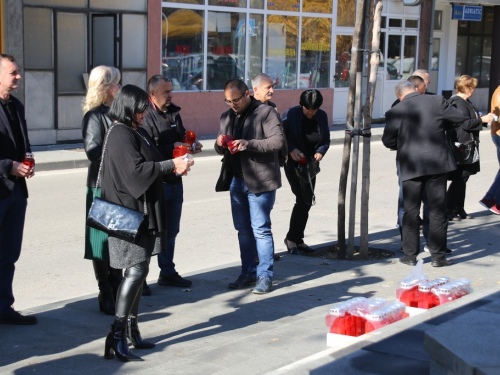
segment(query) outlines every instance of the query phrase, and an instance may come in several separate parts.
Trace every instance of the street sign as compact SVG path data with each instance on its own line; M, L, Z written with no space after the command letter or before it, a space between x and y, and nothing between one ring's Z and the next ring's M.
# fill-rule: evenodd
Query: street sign
M459 5L453 4L452 13L452 20L476 21L481 21L482 17L482 13L483 7L481 6Z
M237 38L246 36L245 35L246 27L245 28L246 24L245 20L240 20L236 28L236 36ZM255 21L255 19L249 19L249 35L252 36L256 36Z

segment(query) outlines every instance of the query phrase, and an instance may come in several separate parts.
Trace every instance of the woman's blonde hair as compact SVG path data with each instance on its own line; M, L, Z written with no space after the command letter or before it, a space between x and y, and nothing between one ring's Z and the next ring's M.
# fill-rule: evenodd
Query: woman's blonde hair
M461 75L457 81L456 85L456 89L458 93L466 94L470 94L477 87L478 81L477 79L468 75Z
M102 65L94 68L90 73L88 83L88 91L83 103L83 110L84 114L90 110L104 103L107 97L107 91L110 86L119 82L121 77L120 71L116 68Z

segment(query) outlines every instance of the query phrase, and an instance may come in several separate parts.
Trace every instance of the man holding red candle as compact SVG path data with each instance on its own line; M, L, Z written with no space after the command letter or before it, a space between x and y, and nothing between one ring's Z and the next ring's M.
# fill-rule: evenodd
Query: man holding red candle
M231 204L233 223L238 235L242 265L241 272L237 280L228 285L230 289L237 289L256 284L253 293L258 294L269 293L272 289L274 243L271 228L270 214L275 201L276 191L281 185L281 178L278 155L284 144L284 138L281 121L271 106L264 105L250 95L247 85L241 80L235 79L227 82L224 89L225 102L231 108L221 115L219 134L214 147L217 153L224 156L221 174L216 186L216 191L230 191ZM237 150L231 151L223 144L226 135L232 136L231 145L237 146ZM259 263L256 267L255 253L259 256Z
M20 257L28 194L26 179L34 176L34 166L21 163L26 153L31 153L25 116L24 105L10 93L18 87L18 82L21 78L14 57L10 55L0 54L0 173L0 324L32 325L37 323L37 318L31 315L25 316L16 311L12 307L14 300L12 285L14 276L15 264Z
M162 75L155 75L148 80L148 89L150 97L150 105L147 110L142 127L147 131L149 135L155 142L165 161L173 158L174 149L188 149L191 154L201 152L202 145L198 142L193 132L186 132L180 114L181 108L172 102L173 85L170 79ZM160 269L158 284L164 286L187 287L191 286L192 282L180 276L177 272L173 261L176 237L180 229L180 223L183 201L183 185L181 176L171 174L163 177L163 185L166 203L168 225L167 234L167 248L158 255L158 265Z

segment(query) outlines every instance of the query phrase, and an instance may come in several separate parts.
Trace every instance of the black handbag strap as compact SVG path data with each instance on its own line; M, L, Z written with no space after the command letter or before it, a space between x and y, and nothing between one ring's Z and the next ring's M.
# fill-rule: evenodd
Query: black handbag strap
M96 185L93 196L93 199L97 198L96 197L97 190L99 186L104 157L105 152L110 132L116 126L122 124L118 124L116 123L111 126L106 134L103 146L98 174L96 182ZM146 215L148 214L146 198L146 193L143 194L144 202L144 214Z

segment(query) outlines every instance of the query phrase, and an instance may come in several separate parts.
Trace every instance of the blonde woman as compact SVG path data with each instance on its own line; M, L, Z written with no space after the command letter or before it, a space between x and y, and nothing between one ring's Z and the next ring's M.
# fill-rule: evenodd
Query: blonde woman
M119 70L113 67L99 66L93 69L89 75L88 90L83 106L84 117L82 124L82 133L85 151L90 163L88 169L87 184L86 214L92 204L101 157L104 138L112 122L107 114L115 96L120 88L119 82L121 77ZM108 239L107 234L92 228L85 227L85 258L92 260L93 266L99 289L98 299L100 311L113 316L115 312L115 298L118 287L122 279L122 271L110 267L109 260ZM97 188L97 196L100 196L100 188Z

